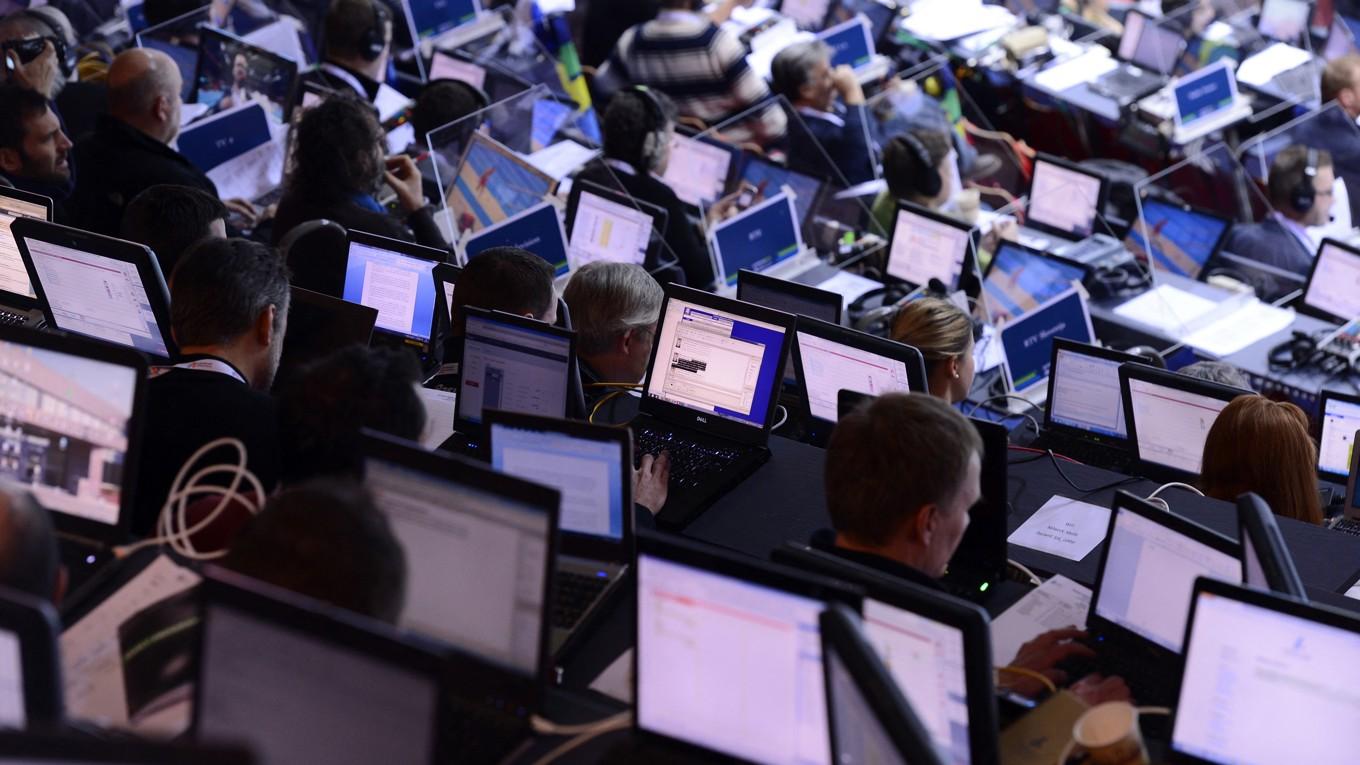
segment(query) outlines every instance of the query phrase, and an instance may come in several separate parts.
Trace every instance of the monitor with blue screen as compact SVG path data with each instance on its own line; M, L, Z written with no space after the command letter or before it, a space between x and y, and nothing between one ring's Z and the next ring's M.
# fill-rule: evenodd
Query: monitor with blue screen
M465 258L470 261L492 247L511 246L526 250L538 256L552 266L556 277L565 276L569 271L566 242L560 217L555 206L550 202L545 202L520 214L482 230L468 239L465 246Z
M1177 127L1185 129L1233 107L1238 98L1231 60L1221 59L1202 69L1175 82L1173 92L1176 107L1174 111Z
M1070 287L1073 282L1082 282L1087 272L1082 266L1012 242L1001 242L987 271L983 284L986 307L993 323L999 324L1017 320Z
M429 39L475 19L481 10L479 0L407 0L409 18L418 40Z
M1009 390L1018 393L1040 390L1049 378L1053 343L1059 337L1082 343L1092 343L1095 338L1084 297L1078 288L1072 288L1021 318L1003 327L999 331L1005 359L1003 366Z
M843 65L849 66L853 69L859 69L871 63L875 54L874 44L867 19L863 17L856 17L848 21L820 32L818 38L831 48L830 66L835 67Z
M1149 197L1141 202L1141 220L1130 228L1124 243L1132 253L1150 263L1153 267L1193 279L1197 278L1209 260L1219 249L1232 223L1226 218L1187 206Z
M448 192L447 205L457 232L477 231L539 205L553 190L555 182L552 177L536 169L503 145L479 133L474 133L470 139Z
M715 226L712 232L713 251L720 273L721 283L732 290L737 286L739 270L746 269L761 272L798 255L803 249L800 230L795 218L793 199L781 194Z
M740 174L740 183L754 187L754 202L759 203L782 193L785 186L793 193L798 226L805 225L822 190L822 181L755 156L744 153Z
M425 343L430 342L438 297L433 272L439 260L439 251L350 230L348 255L342 294L344 300L378 310L375 328L380 331Z

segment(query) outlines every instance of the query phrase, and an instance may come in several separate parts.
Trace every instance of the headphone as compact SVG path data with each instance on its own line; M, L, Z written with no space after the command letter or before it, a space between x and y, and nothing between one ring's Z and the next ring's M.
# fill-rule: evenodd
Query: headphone
M667 121L665 111L660 101L650 88L644 85L633 85L627 91L638 96L646 105L646 109L650 114L652 119L651 126L644 139L642 149L643 158L648 165L648 170L654 165L661 152Z
M935 165L931 162L930 153L921 141L909 132L903 132L898 136L911 150L924 170L924 174L912 181L913 186L926 197L934 197L940 193L943 187L943 180Z
M373 14L373 22L362 34L359 41L359 54L362 59L369 62L377 60L382 54L387 45L384 27L390 17L380 5L379 0L370 0L370 4Z
M44 26L51 33L40 38L51 42L59 64L60 69L64 77L70 78L75 70L77 62L74 52L68 44L65 33L56 22L45 14L36 10L27 9L19 11L16 15L20 17L30 19Z
M1289 201L1293 210L1301 214L1310 212L1314 206L1316 198L1316 190L1313 182L1317 173L1318 153L1316 149L1310 147L1307 152L1306 162L1300 182L1289 192Z
M471 83L461 80L450 78L432 81L433 82L445 82L454 83L462 87L473 99L477 105L475 111L482 111L489 107L491 103L489 95L482 89Z

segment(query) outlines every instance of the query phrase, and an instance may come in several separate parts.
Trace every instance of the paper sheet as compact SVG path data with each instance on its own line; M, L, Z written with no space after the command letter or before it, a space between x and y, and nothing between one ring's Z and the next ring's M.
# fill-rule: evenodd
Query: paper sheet
M1017 22L1016 16L1002 5L983 5L980 0L918 0L911 8L912 13L903 20L901 27L911 35L927 40L946 42L996 28L1014 26Z
M425 427L419 440L420 444L428 450L434 450L454 433L456 393L452 391L446 391L423 387L418 387L418 394L425 408L426 420Z
M1197 350L1218 358L1229 356L1265 338L1282 331L1292 325L1295 315L1293 309L1278 308L1254 299L1241 308L1223 317L1211 324L1185 337L1184 342Z
M1263 86L1276 76L1291 69L1308 63L1313 57L1309 52L1281 42L1275 42L1260 52L1242 61L1237 70L1236 77L1239 82L1257 86Z
M1106 50L1099 46L1094 46L1091 50L1079 56L1060 63L1036 74L1033 78L1033 84L1052 93L1061 93L1080 84L1094 81L1098 77L1118 67L1118 62L1111 58Z
M262 196L276 188L282 183L284 166L286 158L286 130L276 130L271 140L207 171L207 175L217 187L220 198L252 200Z
M1061 575L1055 575L1037 588L1031 591L991 622L993 660L996 665L1003 666L1011 662L1023 644L1046 632L1071 626L1084 627L1092 591L1088 588Z
M1008 537L1009 543L1079 562L1105 539L1111 509L1055 495Z
M207 114L211 107L205 104L195 103L186 103L181 105L180 124L182 128L188 125L194 121Z
M582 145L568 138L524 157L532 166L559 181L597 156L600 152Z
M1172 336L1181 336L1188 324L1207 315L1218 306L1214 301L1167 284L1162 284L1117 307L1115 313L1125 318L1157 329Z
M589 688L628 704L632 704L633 649L629 648L592 681Z
M780 51L792 44L817 39L812 33L798 30L795 23L790 19L785 19L770 28L753 37L750 44L751 52L747 57L748 66L764 80L770 79L773 59Z
M261 27L243 36L246 42L294 61L300 68L306 65L306 57L300 40L298 26L290 19L282 18L276 21Z
M1360 581L1356 581L1344 594L1344 597L1360 600Z
M848 306L861 296L874 289L882 287L881 283L868 278L847 272L842 270L826 281L816 285L817 289L833 292L842 296L844 309L848 310Z

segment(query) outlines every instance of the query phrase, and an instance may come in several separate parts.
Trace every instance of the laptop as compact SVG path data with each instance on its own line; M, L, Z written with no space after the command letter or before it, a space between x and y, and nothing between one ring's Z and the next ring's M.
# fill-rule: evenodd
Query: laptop
M863 588L863 633L899 690L916 710L927 735L947 762L984 764L997 761L998 710L994 689L989 619L980 607L939 592L920 587L800 542L787 542L773 551L772 560Z
M829 602L838 601L859 609L861 596L847 584L671 536L640 531L638 535L634 666L635 734L648 751L684 751L710 759L720 756L774 764L831 765L818 618Z
M696 213L722 198L734 180L740 157L739 150L715 140L699 136L692 137L676 132L671 135L667 167L661 178L692 211Z
M264 762L432 762L449 755L450 748L440 716L448 699L452 663L440 646L406 635L391 626L222 569L211 569L199 585L198 632L192 727L195 738L243 742Z
M404 607L396 622L399 628L443 642L505 671L496 693L498 707L524 717L539 704L542 684L550 670L547 615L552 613L550 584L554 577L553 541L557 538L560 498L558 490L494 471L490 467L371 432L365 438L364 481L406 555L407 585Z
M1249 492L1237 497L1237 511L1242 567L1242 581L1245 586L1281 594L1304 602L1308 601L1307 593L1271 507L1258 495Z
M572 272L568 257L567 239L559 212L552 202L543 202L520 213L486 227L467 237L463 244L463 259L465 263L491 248L509 246L527 250L545 261L552 267L556 284L563 286Z
M922 708L919 715L897 684L865 634L867 627L852 610L833 603L821 616L822 652L832 758L835 763L899 763L903 765L944 765L935 744L924 726L922 716L929 712ZM939 699L950 704L954 699Z
M17 217L10 226L48 327L139 351L155 362L169 362L176 349L170 334L170 303L168 290L154 254L143 245L33 219Z
M817 38L830 48L830 67L835 68L843 65L851 67L858 81L863 84L891 73L891 61L876 52L874 36L869 19L861 14L848 20L827 28L817 34Z
M506 146L479 132L473 132L469 139L453 178L446 191L446 205L454 227L455 239L467 232L475 232L537 206L553 192L556 182L551 176L537 169Z
M1003 352L1003 372L1007 391L1023 400L1007 399L1007 406L1018 412L1028 407L1026 401L1041 413L1049 392L1047 381L1051 373L1052 349L1055 340L1061 338L1084 344L1094 343L1095 338L1084 294L1079 287L1074 286L1019 319L1003 325L997 332Z
M0 436L0 477L29 491L40 506L52 513L72 593L114 558L113 548L127 540L134 508L135 477L138 472L148 369L145 358L130 350L77 337L47 333L16 327L0 327L0 395L8 424Z
M803 316L797 316L794 342L792 347L799 397L803 404L809 443L825 445L838 419L838 398L840 390L849 390L875 396L893 392L929 392L924 358L919 350L908 345Z
M368 346L378 317L378 309L293 286L290 290L291 296L282 353L274 384L276 390L308 364L318 361L339 350L354 345Z
M747 269L741 269L738 273L736 298L741 301L834 324L841 324L844 301L837 293L792 281L778 278Z
M44 325L45 319L10 227L14 218L25 217L45 221L52 221L53 203L50 198L7 187L0 187L0 324L40 327Z
M888 276L913 288L926 286L936 279L948 294L959 289L962 275L973 267L970 257L977 252L979 231L968 223L908 202L899 201L894 225L891 232L885 271Z
M631 434L626 429L489 409L485 414L486 441L491 467L500 472L557 489L561 494L558 545L551 600L550 650L558 656L572 632L585 633L595 611L620 590L633 556L634 513Z
M1053 341L1049 369L1047 399L1044 409L1043 432L1034 445L1089 464L1096 464L1118 472L1126 472L1132 458L1119 379L1119 366L1146 362L1140 357L1088 343L1059 338Z
M1099 652L1102 669L1125 678L1139 703L1165 705L1174 699L1175 672L1178 667L1193 587L1197 577L1209 577L1233 583L1241 582L1239 543L1121 490L1116 492L1105 541L1100 548L1100 563L1090 602L1086 626L1091 645Z
M636 440L635 457L667 451L671 462L671 478L667 503L657 515L657 522L671 528L682 527L769 459L768 440L778 396L781 374L794 331L795 316L670 283L663 304L637 416L632 423Z
M1297 307L1299 311L1340 325L1360 315L1360 254L1360 248L1329 238L1324 239L1315 257L1304 289L1304 293Z
M1209 262L1220 249L1232 224L1230 219L1201 209L1156 198L1150 197L1140 200L1140 218L1129 229L1124 241L1124 246L1138 258L1153 268L1194 279L1198 278Z
M674 257L663 257L665 246L663 235L669 224L669 215L665 209L579 178L572 185L568 201L566 219L568 258L574 269L595 261L632 264L655 270Z
M1251 392L1139 364L1125 364L1119 368L1120 392L1125 410L1125 422L1138 474L1159 481L1196 482L1201 468L1205 441L1217 416L1234 398Z
M299 63L288 57L263 49L220 29L204 26L198 29L198 53L193 102L208 106L212 112L220 112L252 102L261 104L275 123L286 125L293 103Z
M437 323L436 317L446 311L442 303L445 295L437 289L433 276L434 267L448 257L447 251L352 230L348 231L348 252L342 291L343 300L376 309L375 338L384 344L411 349L427 365L434 357Z
M1323 388L1318 410L1320 426L1318 442L1318 475L1321 480L1339 484L1345 483L1350 470L1352 452L1356 450L1354 434L1360 427L1360 395L1342 393Z
M938 581L944 589L954 595L975 602L982 602L992 587L1005 579L1008 553L1007 540L1010 509L1008 479L1009 434L1005 425L975 417L968 417L983 443L983 451L980 478L981 498L969 511L970 523L951 558L945 576Z
M1099 230L1108 188L1105 178L1099 173L1058 157L1040 153L1034 161L1025 219L1019 235L1021 244L1064 257L1071 261L1091 265L1123 250L1122 245L1115 239Z
M1003 241L998 246L983 278L982 291L984 305L992 323L999 325L1019 319L1086 279L1091 270L1079 263L1013 242Z
M129 736L106 737L80 733L64 734L10 731L0 731L0 765L89 765L93 763L112 765L257 765L256 756L244 748L211 744L155 742Z
M1171 141L1178 145L1184 145L1229 127L1252 116L1251 102L1238 93L1234 72L1234 63L1228 58L1221 58L1195 72L1176 79L1172 84L1172 94L1174 127Z
M1291 45L1305 45L1313 10L1313 3L1308 0L1263 0L1256 26L1257 30L1263 37Z
M750 195L750 204L757 204L782 193L788 193L793 196L798 226L805 229L810 223L813 210L817 208L827 184L824 180L789 168L748 152L742 152L737 185ZM747 204L744 198L739 200L743 205Z
M1187 43L1177 25L1163 24L1136 9L1132 9L1125 15L1123 28L1116 54L1121 63L1117 68L1100 76L1091 84L1091 89L1116 101L1122 105L1134 102L1158 90L1165 85L1168 77L1177 64Z
M1301 603L1293 599L1201 578L1194 588L1185 639L1185 658L1172 719L1167 761L1174 763L1256 762L1337 765L1351 761L1360 744L1360 727L1337 723L1360 680L1360 622L1351 614Z
M175 141L180 153L214 182L226 198L246 198L258 207L276 203L282 196L283 172L288 144L286 134L277 135L263 104L252 101L194 122L183 129ZM238 221L234 218L230 222L237 227Z
M438 37L458 27L475 20L482 11L480 0L407 0L403 3L408 13L408 19L416 41L421 42ZM429 78L434 79L433 70Z
M0 587L0 728L33 729L54 728L64 723L64 704L58 644L60 629L58 616L50 603L28 594Z
M431 55L431 59L427 69L427 77L430 82L442 79L449 79L461 81L483 90L487 79L487 72L486 68L444 51L434 50Z
M821 262L814 249L805 246L797 220L793 198L785 194L779 194L715 225L710 231L710 241L716 269L720 294L731 296L735 291L739 270L746 269L815 286L835 275L836 269Z

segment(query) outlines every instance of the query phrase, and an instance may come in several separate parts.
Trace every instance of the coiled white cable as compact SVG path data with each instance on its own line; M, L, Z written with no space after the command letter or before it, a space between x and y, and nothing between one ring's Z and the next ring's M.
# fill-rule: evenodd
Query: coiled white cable
M1170 507L1166 500L1158 496L1165 490L1171 488L1180 488L1191 492L1202 497L1204 493L1192 485L1181 482L1171 482L1162 485L1152 492L1145 500L1160 507L1170 512Z

